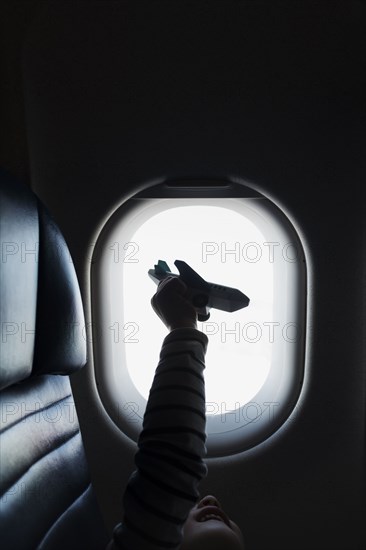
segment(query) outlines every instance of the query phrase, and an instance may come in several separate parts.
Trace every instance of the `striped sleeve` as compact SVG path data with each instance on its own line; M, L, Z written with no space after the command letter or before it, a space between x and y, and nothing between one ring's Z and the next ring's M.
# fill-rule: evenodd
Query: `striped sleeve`
M138 450L135 456L136 469L129 480L123 499L125 513L123 522L116 526L113 535L114 545L124 550L143 550L178 549L182 539L182 529L189 512L199 498L198 485L208 472L202 459L206 455L205 414L205 387L203 373L205 366L204 360L208 342L207 336L198 330L189 328L180 328L171 331L164 340L148 401L143 423L143 428L138 441Z

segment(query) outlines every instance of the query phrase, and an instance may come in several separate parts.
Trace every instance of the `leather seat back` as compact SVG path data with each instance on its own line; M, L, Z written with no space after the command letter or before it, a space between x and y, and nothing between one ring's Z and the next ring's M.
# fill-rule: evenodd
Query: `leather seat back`
M56 225L44 207L30 189L14 181L5 172L0 172L1 256L0 268L1 300L0 402L1 410L0 445L0 527L2 547L7 550L84 548L99 550L106 547L108 539L92 489L68 375L82 368L86 361L86 343L82 333L84 325L83 309L77 279L66 244Z

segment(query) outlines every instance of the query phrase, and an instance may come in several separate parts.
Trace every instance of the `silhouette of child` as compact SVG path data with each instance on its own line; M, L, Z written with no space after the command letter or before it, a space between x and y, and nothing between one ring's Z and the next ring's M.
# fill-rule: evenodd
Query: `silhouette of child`
M160 357L149 396L135 459L136 470L130 477L123 497L124 509L124 520L114 528L113 541L108 545L108 550L244 550L243 537L238 526L227 517L217 499L210 495L199 500L198 484L207 474L207 468L202 459L206 455L205 439L205 384L203 374L205 366L204 360L208 342L207 336L197 329L197 313L186 297L188 287L178 278L168 277L161 281L151 303L154 310L170 331L163 342Z

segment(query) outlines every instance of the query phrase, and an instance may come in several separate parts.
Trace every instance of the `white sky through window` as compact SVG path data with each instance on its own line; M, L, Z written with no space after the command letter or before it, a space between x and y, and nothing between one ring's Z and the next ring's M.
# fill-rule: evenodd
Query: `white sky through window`
M236 409L251 400L264 384L270 370L272 349L271 326L273 319L273 264L270 247L261 232L251 220L229 208L217 206L185 205L169 208L150 218L133 234L124 248L126 252L123 267L123 301L125 336L125 351L128 372L139 393L147 399L159 357L162 342L167 333L167 329L153 311L150 301L157 288L147 273L159 260L165 260L173 272L177 273L174 263L175 259L184 260L207 281L237 288L251 299L248 307L230 314L211 308L211 317L207 323L198 323L198 328L208 334L209 340L205 370L207 414L219 414Z

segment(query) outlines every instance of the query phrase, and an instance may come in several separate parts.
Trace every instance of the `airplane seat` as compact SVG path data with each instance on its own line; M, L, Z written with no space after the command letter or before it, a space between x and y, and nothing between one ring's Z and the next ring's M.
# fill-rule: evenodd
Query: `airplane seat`
M1 413L0 442L0 529L3 548L17 550L36 548L42 550L80 549L97 550L105 548L109 539L102 520L91 484L69 380L69 376L83 367L86 362L86 343L82 333L84 322L82 303L75 271L65 242L58 228L40 201L26 185L21 184L4 172L0 172L1 257L1 324L0 387Z

